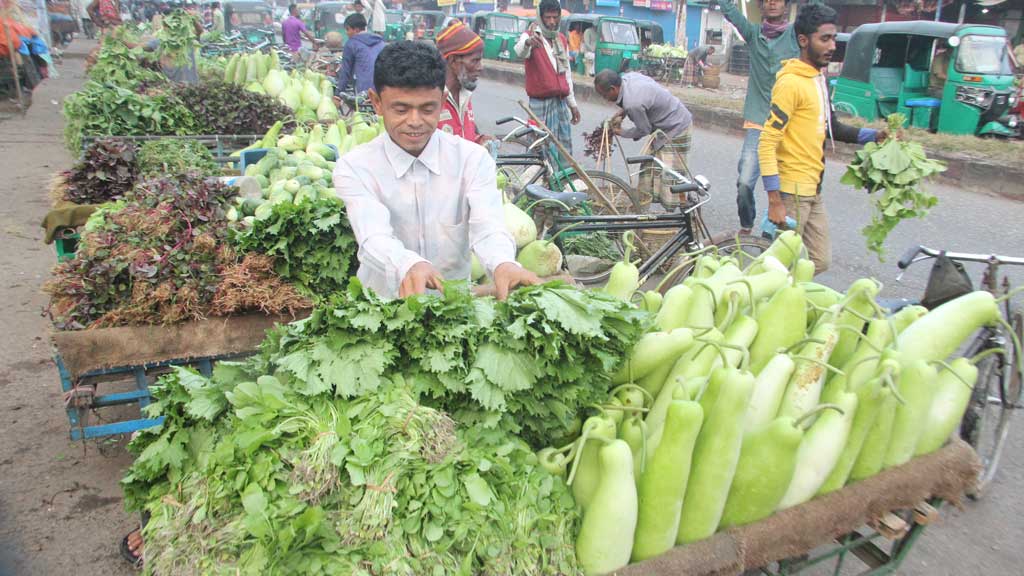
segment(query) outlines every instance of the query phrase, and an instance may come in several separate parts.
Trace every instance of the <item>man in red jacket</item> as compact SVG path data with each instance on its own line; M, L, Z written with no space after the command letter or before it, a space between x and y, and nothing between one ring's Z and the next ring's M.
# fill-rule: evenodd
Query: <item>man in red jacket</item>
M538 19L527 32L523 33L515 46L515 52L525 60L525 79L530 108L552 131L558 140L571 155L572 143L571 125L580 123L580 113L574 96L572 72L569 62L569 52L567 38L559 32L561 9L558 0L541 0L538 9Z
M437 36L436 45L446 63L445 102L438 125L438 129L481 145L491 137L478 134L471 101L472 94L476 87L482 69L483 45L481 38L463 23L457 20Z

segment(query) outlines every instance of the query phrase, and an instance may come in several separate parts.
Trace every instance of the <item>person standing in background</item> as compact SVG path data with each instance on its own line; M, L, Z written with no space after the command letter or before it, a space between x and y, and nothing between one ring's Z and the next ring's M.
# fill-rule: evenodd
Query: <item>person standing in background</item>
M567 39L559 30L561 7L558 0L542 0L538 7L538 18L519 39L515 46L516 53L525 60L525 82L531 111L544 122L568 153L572 154L572 139L571 126L580 123L580 114L574 94L572 72L569 61L569 52Z
M760 172L758 160L758 144L765 120L768 116L770 96L782 61L799 57L800 50L795 33L787 18L789 0L760 0L762 21L759 25L749 21L732 0L711 0L713 8L715 2L719 5L724 16L737 30L747 44L750 66L746 95L743 112L745 136L738 163L737 203L741 234L749 234L753 228L756 215L755 191Z
M373 82L375 63L378 56L385 46L384 40L379 35L366 31L367 23L365 17L358 13L351 13L346 17L344 24L348 38L343 50L342 63L338 73L336 90L339 94L346 91L351 84L356 94L366 92L373 88Z
M471 100L472 94L476 87L482 69L483 45L481 38L463 23L457 20L438 35L436 45L446 64L445 102L438 125L438 129L448 133L479 144L484 144L492 137L478 134Z
M223 11L221 8L220 2L214 2L212 14L213 25L212 29L221 33L225 32L225 24Z
M315 45L317 42L316 38L309 32L305 24L299 17L299 12L297 4L291 4L288 9L289 15L282 24L282 38L284 43L293 54L298 54L302 48L302 38L304 37Z

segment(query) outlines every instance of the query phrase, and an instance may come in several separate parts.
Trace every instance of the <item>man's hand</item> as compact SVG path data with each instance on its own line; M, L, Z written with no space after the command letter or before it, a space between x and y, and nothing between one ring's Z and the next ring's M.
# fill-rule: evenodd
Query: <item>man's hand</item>
M611 132L616 136L621 136L621 135L623 131L621 124L617 123L612 123L610 126Z
M570 107L571 115L571 124L575 125L579 124L581 120L581 115L578 107L572 106Z
M485 134L483 135L479 135L476 141L477 144L482 145L486 145L490 141L494 140L494 137L490 135Z
M536 23L532 23L528 31L529 37L527 43L533 48L542 49L543 45L542 41L537 29Z
M782 227L786 227L786 208L783 202L779 191L769 191L768 196L769 200L768 217L770 221L778 226Z
M504 300L508 297L510 290L518 286L533 285L539 284L541 281L535 274L515 263L511 262L506 262L499 265L494 271L493 278L498 300Z
M411 295L424 293L429 288L443 292L443 278L439 272L428 262L417 262L408 271L400 286L399 293L399 298L405 298Z
M890 136L888 129L881 129L876 132L875 142L880 144L885 142ZM899 137L899 135L896 136Z

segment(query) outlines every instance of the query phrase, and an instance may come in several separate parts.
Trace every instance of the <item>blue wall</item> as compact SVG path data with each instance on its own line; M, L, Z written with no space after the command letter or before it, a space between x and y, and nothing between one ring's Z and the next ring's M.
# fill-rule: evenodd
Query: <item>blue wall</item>
M702 16L702 11L703 7L699 5L687 5L686 35L687 39L687 50L693 50L699 46L702 36L701 22Z
M665 42L670 44L674 43L675 33L675 13L672 11L659 11L634 7L632 3L623 1L621 5L623 17L641 20L651 20L661 25L664 33ZM598 7L592 10L593 13L604 14L615 16L621 15L619 8L612 8Z

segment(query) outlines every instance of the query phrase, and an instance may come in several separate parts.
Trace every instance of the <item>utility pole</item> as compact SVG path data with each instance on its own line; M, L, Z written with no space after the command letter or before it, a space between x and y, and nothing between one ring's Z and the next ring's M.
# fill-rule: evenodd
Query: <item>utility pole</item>
M681 47L686 48L686 0L675 0L676 4L676 18L675 41L675 45Z

